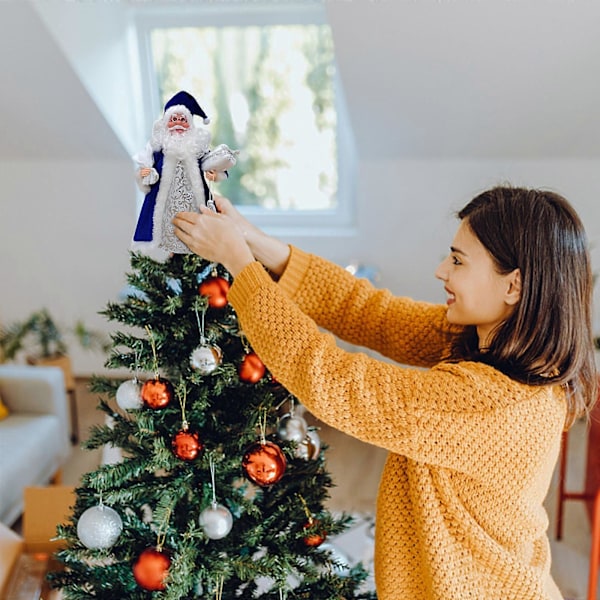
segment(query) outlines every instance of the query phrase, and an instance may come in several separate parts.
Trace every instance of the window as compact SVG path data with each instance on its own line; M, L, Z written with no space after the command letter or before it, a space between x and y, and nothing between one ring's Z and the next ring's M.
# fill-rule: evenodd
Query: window
M350 183L353 176L353 148L336 73L332 35L321 2L297 4L218 2L184 7L138 8L137 19L142 65L146 65L142 78L146 101L146 126L149 131L168 99L182 88L194 95L211 120L208 126L213 146L223 143L240 151L237 166L229 171L229 179L218 184L218 191L230 198L246 212L259 215L262 225L331 226L349 225L350 219L351 195L343 184Z

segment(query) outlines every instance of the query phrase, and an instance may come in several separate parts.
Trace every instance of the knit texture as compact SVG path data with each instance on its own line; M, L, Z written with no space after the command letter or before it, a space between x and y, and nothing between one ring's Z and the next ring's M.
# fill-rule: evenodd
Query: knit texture
M228 295L251 345L277 379L320 420L357 438L389 450L378 494L375 554L376 585L379 600L557 600L562 598L550 575L550 555L547 535L548 519L543 506L558 455L566 413L565 398L558 388L527 386L514 381L488 365L474 362L444 363L452 336L456 332L445 319L446 307L392 296L325 260L294 248L283 276L275 283L258 262L248 265L235 279ZM325 329L350 343L374 349L393 361L377 360L363 353L343 351Z

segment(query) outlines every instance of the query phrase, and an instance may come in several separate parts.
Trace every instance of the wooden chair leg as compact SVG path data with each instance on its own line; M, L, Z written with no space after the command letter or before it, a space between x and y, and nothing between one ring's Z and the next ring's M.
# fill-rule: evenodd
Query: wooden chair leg
M600 490L594 497L592 522L591 527L591 545L589 566L588 591L587 600L596 600L597 596L597 588L598 570L600 558Z

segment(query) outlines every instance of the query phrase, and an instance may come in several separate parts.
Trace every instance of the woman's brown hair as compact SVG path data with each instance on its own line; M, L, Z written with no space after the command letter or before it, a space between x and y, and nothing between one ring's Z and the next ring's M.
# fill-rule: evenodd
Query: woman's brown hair
M454 357L481 361L491 365L518 381L531 385L563 385L567 392L568 413L567 426L577 417L588 413L596 398L597 377L594 358L592 326L592 297L593 283L587 239L583 225L576 212L565 198L554 192L505 186L493 188L477 196L458 213L491 255L499 273L505 274L519 268L521 277L521 298L510 317L497 328L490 345L484 352L479 352L475 328L468 328L454 349Z

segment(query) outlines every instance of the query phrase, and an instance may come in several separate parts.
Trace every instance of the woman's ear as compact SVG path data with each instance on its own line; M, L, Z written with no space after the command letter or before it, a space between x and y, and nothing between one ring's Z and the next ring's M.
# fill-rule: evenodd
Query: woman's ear
M507 288L505 296L505 300L506 304L510 305L514 305L518 303L521 297L521 276L520 269L517 268L507 275Z

